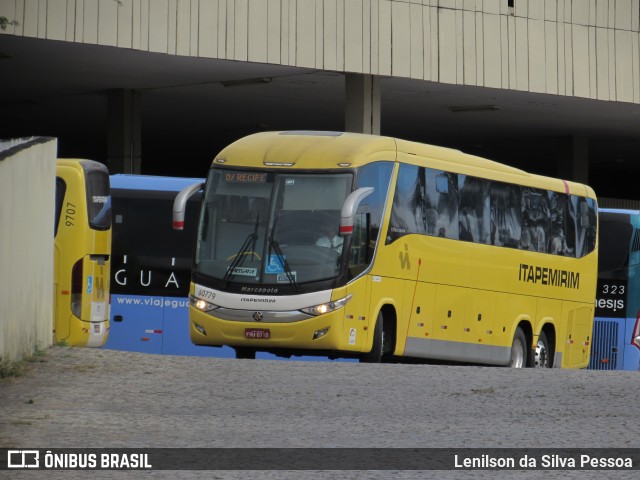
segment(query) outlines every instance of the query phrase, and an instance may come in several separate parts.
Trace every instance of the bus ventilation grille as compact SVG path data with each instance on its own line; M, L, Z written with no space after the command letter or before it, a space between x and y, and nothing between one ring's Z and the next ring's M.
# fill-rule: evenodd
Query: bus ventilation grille
M616 370L618 354L618 325L617 321L601 320L594 321L592 346L590 362L588 368L598 370Z

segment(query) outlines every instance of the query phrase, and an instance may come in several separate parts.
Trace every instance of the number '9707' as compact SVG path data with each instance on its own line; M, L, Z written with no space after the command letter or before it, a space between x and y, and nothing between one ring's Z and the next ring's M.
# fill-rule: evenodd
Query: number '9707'
M65 225L69 227L71 227L75 225L76 219L75 217L76 213L76 206L73 204L69 202L66 203L65 214Z

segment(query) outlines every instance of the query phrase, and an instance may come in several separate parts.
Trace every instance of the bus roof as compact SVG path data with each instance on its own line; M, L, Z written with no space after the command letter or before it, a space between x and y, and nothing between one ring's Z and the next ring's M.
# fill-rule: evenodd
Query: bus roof
M284 132L263 132L243 137L223 149L214 159L214 163L223 163L227 165L239 165L260 168L266 166L304 168L308 169L319 168L339 168L359 166L367 163L372 160L396 160L396 148L395 138L351 133L334 132L286 131ZM327 159L320 164L317 159ZM335 164L331 159L340 158Z
M483 158L463 153L458 150L388 137L355 133L322 131L276 131L257 133L244 137L225 147L213 160L213 165L240 166L257 168L274 167L302 169L335 168L351 168L363 165L373 161L385 160L398 161L400 156L405 161L420 164L422 158L440 162L443 169L456 164L456 170L472 175L480 175L482 171L491 171L491 177L497 180L596 198L595 194L590 187L573 182L528 173L520 169Z
M56 165L61 167L65 166L75 168L81 168L86 171L89 170L99 170L104 172L108 172L107 166L102 163L92 160L80 158L56 158Z
M205 180L201 178L173 177L128 174L115 174L110 176L111 189L143 190L154 191L169 191L178 192L187 186L196 183L201 183Z
M604 208L599 208L598 211L600 213L614 213L619 214L636 215L640 214L640 210L626 209Z

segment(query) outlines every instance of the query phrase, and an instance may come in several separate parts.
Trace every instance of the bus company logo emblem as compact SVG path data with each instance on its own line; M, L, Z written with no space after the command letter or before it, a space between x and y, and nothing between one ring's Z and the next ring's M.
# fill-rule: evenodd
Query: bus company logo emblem
M263 312L259 311L257 311L252 314L253 321L259 322L262 321L264 317Z
M406 243L404 246L404 252L399 252L400 265L402 269L411 269L408 246Z
M7 468L39 468L39 450L7 450Z

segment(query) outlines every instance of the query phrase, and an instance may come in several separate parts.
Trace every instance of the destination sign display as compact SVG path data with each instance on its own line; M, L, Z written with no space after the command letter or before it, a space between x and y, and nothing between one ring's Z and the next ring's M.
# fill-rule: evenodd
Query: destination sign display
M226 172L224 175L225 182L230 183L267 183L267 172Z

